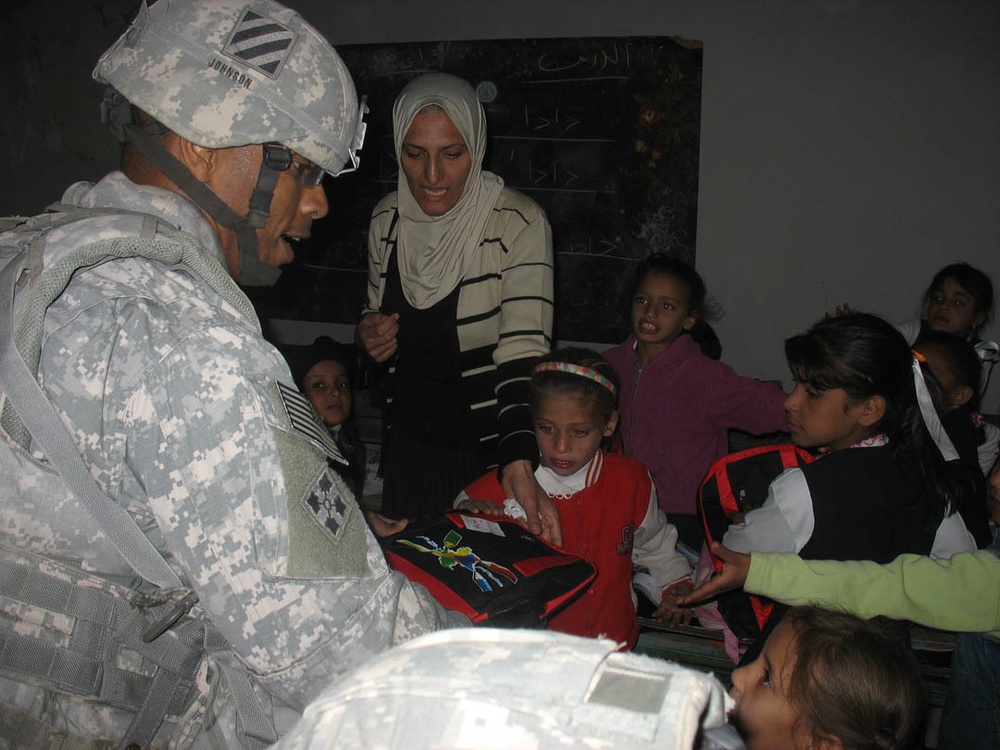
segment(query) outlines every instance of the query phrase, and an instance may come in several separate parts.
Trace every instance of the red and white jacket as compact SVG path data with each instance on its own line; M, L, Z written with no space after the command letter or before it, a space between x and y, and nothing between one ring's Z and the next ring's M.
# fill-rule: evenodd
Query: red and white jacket
M676 551L677 533L658 506L655 489L644 465L634 458L598 451L588 465L570 477L560 477L541 465L534 473L559 510L564 550L585 557L598 571L595 581L583 595L550 621L549 629L587 637L608 636L631 649L639 636L632 582L633 564L648 568L656 589L660 590L687 577L691 571L687 561ZM503 505L505 497L495 471L471 483L455 501L455 507L468 498L487 500Z

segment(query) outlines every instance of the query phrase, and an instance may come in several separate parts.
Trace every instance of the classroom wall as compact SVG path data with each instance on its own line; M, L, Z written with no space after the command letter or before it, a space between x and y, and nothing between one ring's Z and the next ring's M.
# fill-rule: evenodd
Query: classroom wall
M679 35L704 42L704 59L697 265L726 314L716 326L724 346L724 359L746 374L789 382L780 340L804 328L841 301L900 320L917 313L918 298L936 269L959 258L1000 276L1000 2L964 0L658 0L574 0L435 0L421 3L402 0L288 0L335 43L600 35ZM80 3L68 12L59 0L43 0L17 7L0 30L0 57L15 74L0 84L15 100L0 113L0 131L12 134L0 146L0 205L3 213L33 211L74 178L99 176L115 154L91 113L98 94L86 81L93 58L113 39L135 2ZM995 383L986 409L1000 412L1000 383Z

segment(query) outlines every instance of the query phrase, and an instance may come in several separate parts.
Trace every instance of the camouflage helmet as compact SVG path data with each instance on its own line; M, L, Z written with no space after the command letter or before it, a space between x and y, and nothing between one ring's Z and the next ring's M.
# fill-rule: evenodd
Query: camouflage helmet
M274 142L288 147L334 175L357 167L356 152L364 135L357 96L349 71L331 45L297 13L272 0L161 0L149 7L144 3L131 27L102 55L93 72L95 80L112 86L133 104L190 142L210 148L217 148Z

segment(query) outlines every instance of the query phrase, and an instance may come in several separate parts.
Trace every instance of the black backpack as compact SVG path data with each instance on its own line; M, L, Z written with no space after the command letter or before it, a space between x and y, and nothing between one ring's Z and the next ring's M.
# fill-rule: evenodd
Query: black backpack
M762 505L767 496L771 482L788 468L800 467L813 461L813 457L803 449L791 444L781 444L756 447L729 454L717 460L709 469L699 489L698 513L703 525L707 542L721 541L728 527L739 520L738 516ZM770 599L746 594L741 589L724 594L718 598L719 611L728 626L739 638L756 639L761 635L774 605ZM717 572L722 570L723 564L719 559L712 557Z

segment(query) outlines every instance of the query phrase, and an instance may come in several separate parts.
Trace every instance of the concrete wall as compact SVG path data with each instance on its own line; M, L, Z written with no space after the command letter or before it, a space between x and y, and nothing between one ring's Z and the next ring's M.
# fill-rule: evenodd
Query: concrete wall
M727 314L716 326L724 345L724 359L747 375L789 381L779 342L843 301L899 321L916 313L920 294L938 267L961 258L1000 277L1000 2L964 0L658 0L574 0L431 0L289 0L335 43L600 35L680 35L704 42L704 64L697 266ZM88 83L89 69L100 50L112 40L135 4L123 1L79 5L43 0L18 6L0 31L0 58L8 71L0 131L8 134L0 147L0 205L4 213L30 211L55 198L66 181L100 175L115 156L93 114L99 92ZM1000 412L1000 389L994 388L985 407Z

